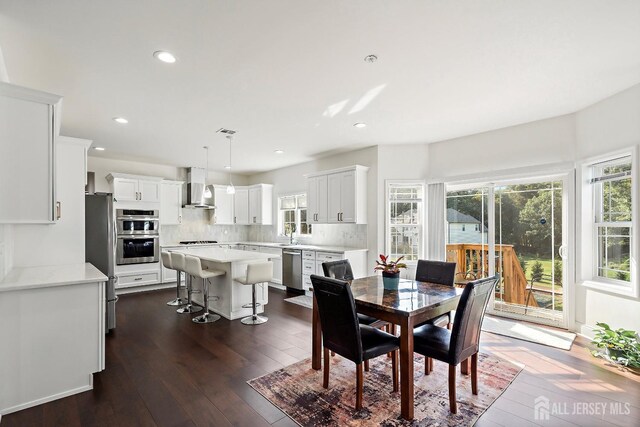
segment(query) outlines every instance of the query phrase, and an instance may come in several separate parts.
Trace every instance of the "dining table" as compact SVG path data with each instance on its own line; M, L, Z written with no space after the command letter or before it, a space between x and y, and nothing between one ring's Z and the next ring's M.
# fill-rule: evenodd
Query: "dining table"
M394 325L399 325L400 333L400 378L401 416L408 421L414 418L414 389L413 374L414 370L413 341L413 331L415 326L456 309L463 289L456 287L407 279L388 279L378 275L351 280L350 284L357 312L382 320ZM322 329L315 294L313 300L312 333L312 368L320 371L322 364L321 358L322 350Z

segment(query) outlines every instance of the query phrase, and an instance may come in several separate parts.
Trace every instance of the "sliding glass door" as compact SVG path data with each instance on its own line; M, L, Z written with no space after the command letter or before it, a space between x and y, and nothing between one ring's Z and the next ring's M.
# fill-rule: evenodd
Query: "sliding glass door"
M488 309L492 314L558 326L565 326L565 285L567 276L565 264L566 232L566 175L506 181L465 187L449 186L447 193L447 259L458 264L456 279L457 283L498 273L502 277Z

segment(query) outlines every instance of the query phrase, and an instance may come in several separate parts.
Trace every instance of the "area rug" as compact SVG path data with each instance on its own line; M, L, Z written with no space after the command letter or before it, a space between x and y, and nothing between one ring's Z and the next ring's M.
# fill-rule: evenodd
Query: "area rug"
M355 363L336 355L331 361L329 389L322 388L322 371L311 370L311 360L307 359L261 377L248 381L248 384L300 425L306 426L472 426L480 416L506 389L516 377L522 368L495 356L480 353L478 364L478 395L472 395L470 376L457 375L457 389L458 414L451 414L449 409L448 386L448 365L434 360L434 370L429 376L424 375L424 357L415 354L414 386L415 398L414 420L410 422L400 418L400 393L392 393L391 364L389 357L379 357L370 361L370 371L365 373L363 407L362 411L355 411Z
M287 297L284 301L295 304L303 306L307 308L312 309L313 307L313 300L311 296L303 295L302 295L294 297L288 298Z
M485 316L482 327L483 331L536 343L569 351L576 337L575 333L549 328L522 321L515 321L507 319Z

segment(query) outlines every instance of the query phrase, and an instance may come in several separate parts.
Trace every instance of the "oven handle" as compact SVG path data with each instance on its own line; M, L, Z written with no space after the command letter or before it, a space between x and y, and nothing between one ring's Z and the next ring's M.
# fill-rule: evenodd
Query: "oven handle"
M159 221L159 217L150 217L132 216L120 216L116 218L119 220L125 220L144 221Z
M155 234L148 234L144 235L118 235L117 238L121 240L122 239L152 239L156 240L159 239L159 235Z

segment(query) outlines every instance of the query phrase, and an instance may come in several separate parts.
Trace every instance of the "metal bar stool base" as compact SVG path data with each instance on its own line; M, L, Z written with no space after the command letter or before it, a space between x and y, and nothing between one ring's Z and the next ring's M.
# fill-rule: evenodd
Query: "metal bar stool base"
M219 315L208 312L204 314L196 317L192 319L193 322L199 324L212 323L219 320L221 318Z
M176 310L177 313L183 314L190 313L194 313L202 311L203 309L202 307L192 304L187 304L187 305L181 308Z
M179 306L187 304L187 300L181 298L177 298L175 299L170 301L166 303L169 306Z
M257 325L262 324L267 322L268 318L263 316L256 315L252 315L241 319L241 323L245 324L246 325Z

